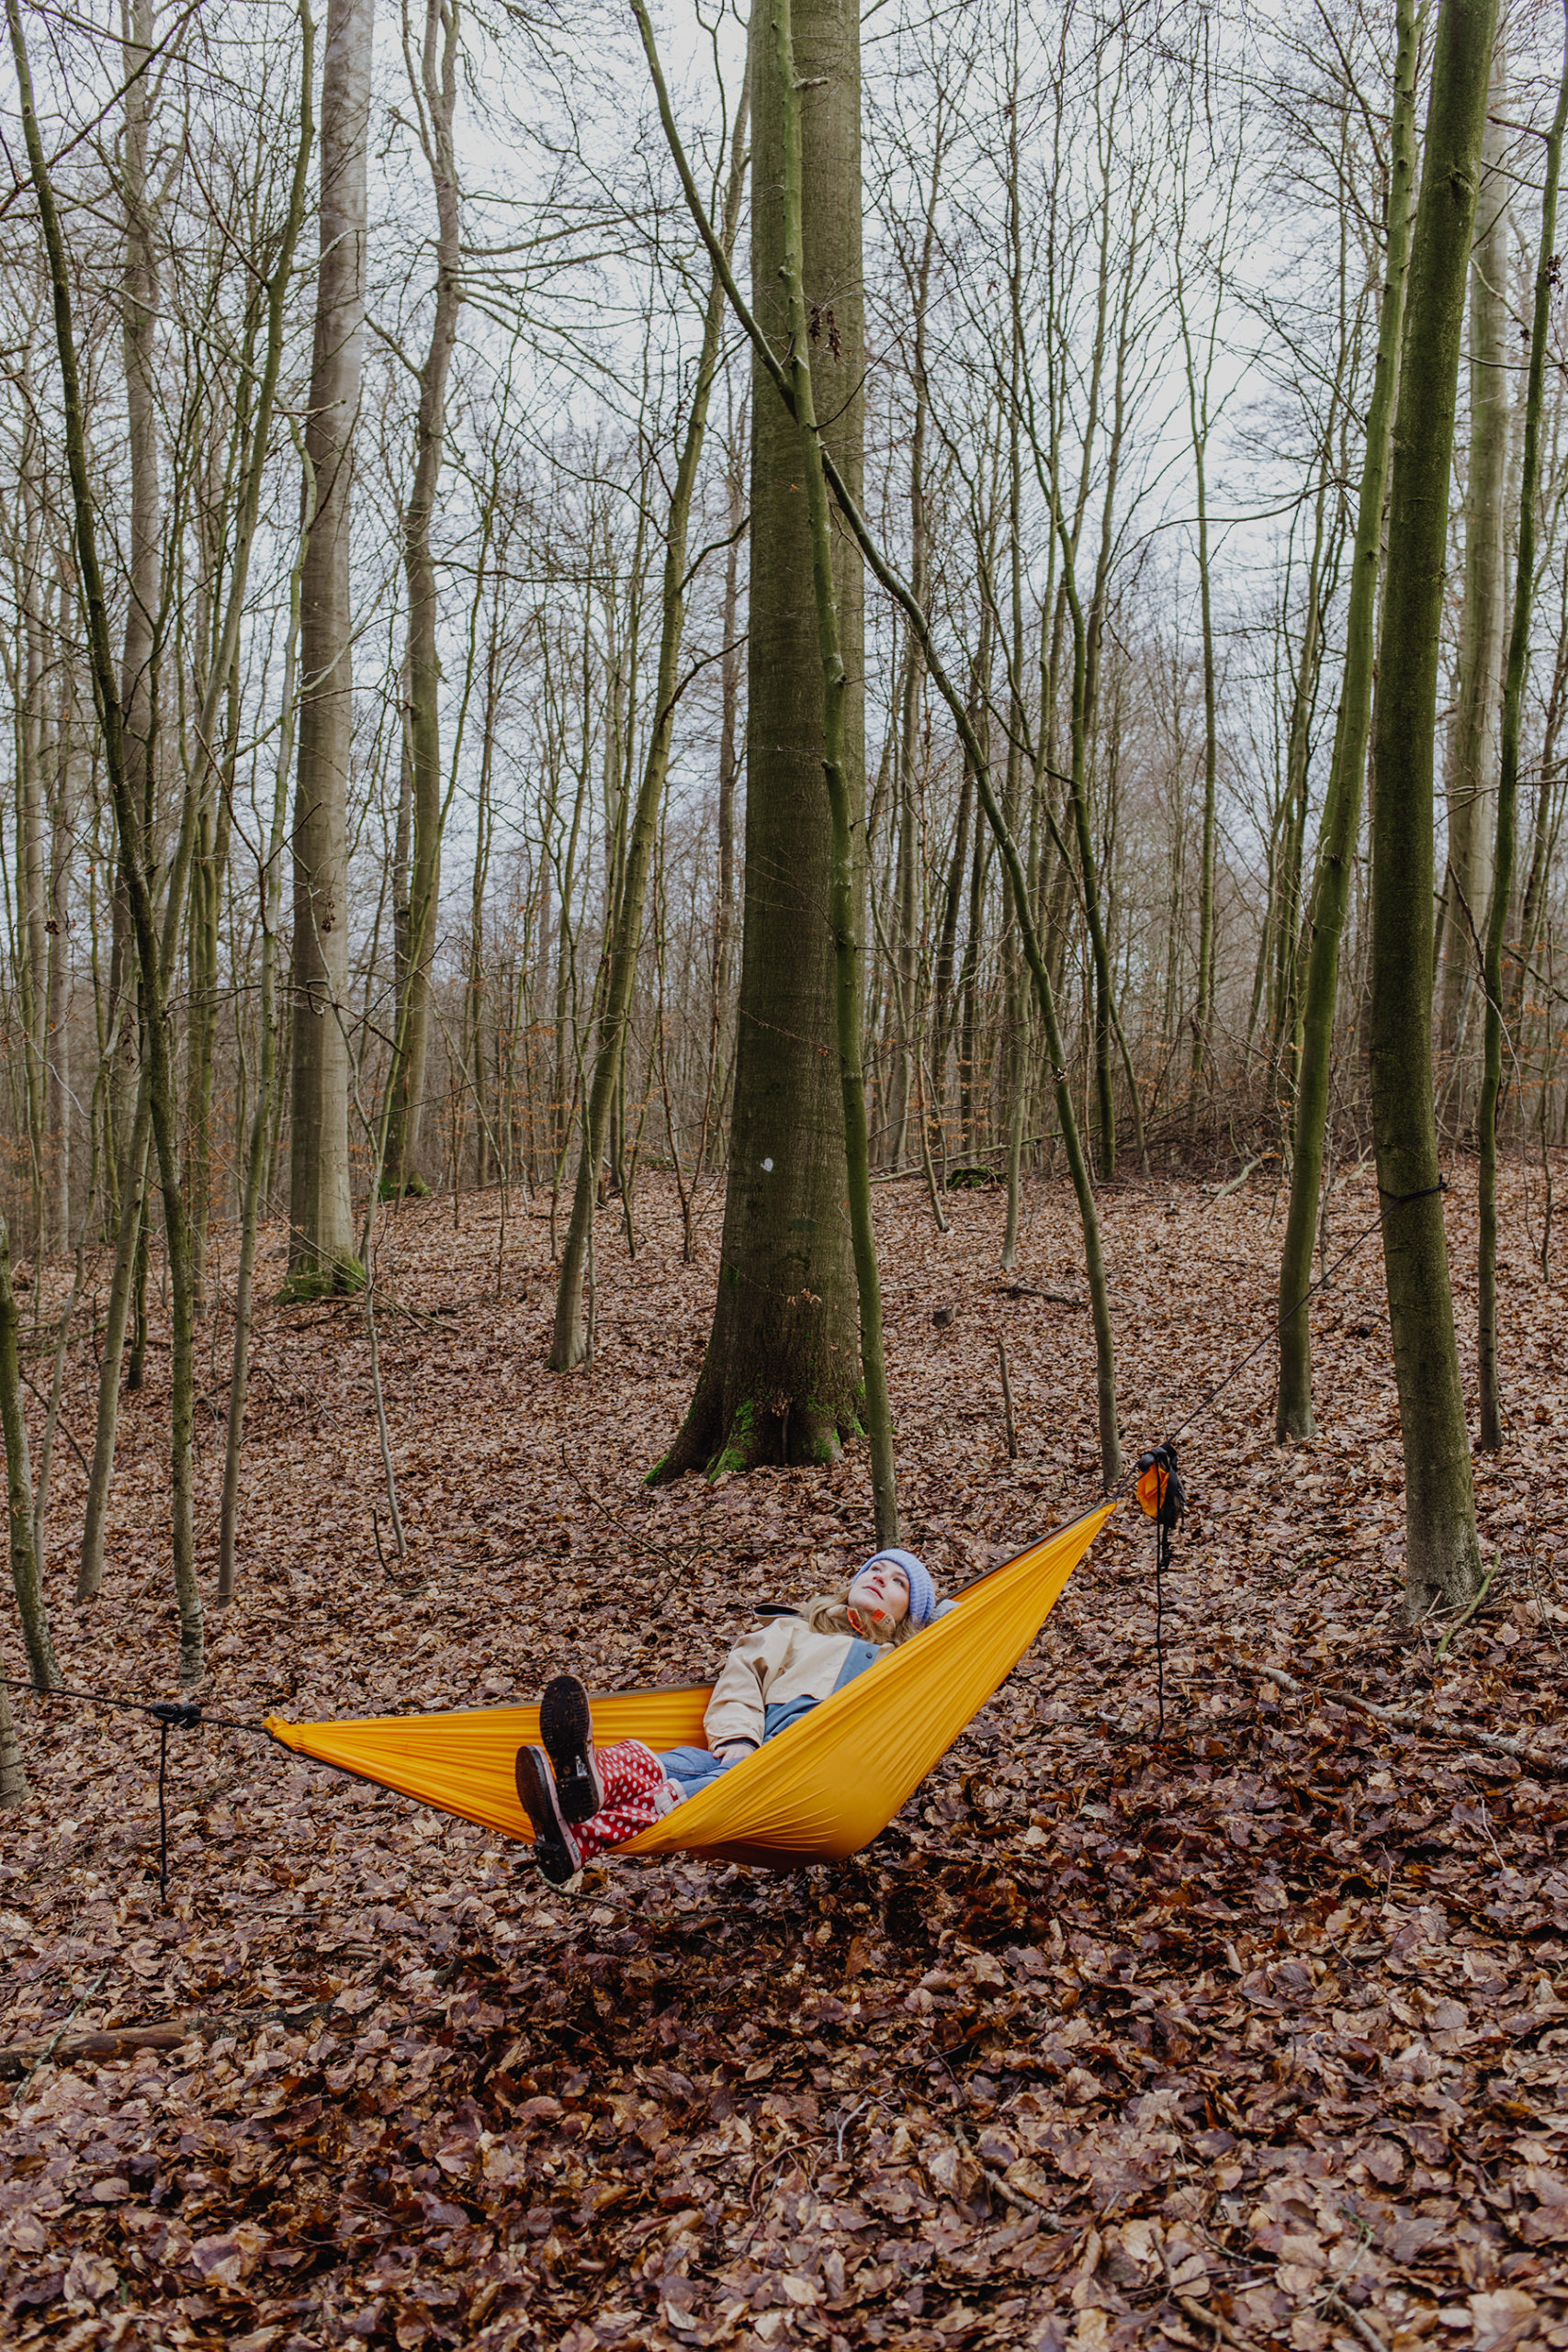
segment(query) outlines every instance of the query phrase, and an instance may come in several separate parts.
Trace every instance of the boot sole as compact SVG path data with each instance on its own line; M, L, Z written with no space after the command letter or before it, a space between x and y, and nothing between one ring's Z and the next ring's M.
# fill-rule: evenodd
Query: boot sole
M514 1775L518 1797L535 1832L535 1860L545 1877L553 1884L565 1885L581 1869L581 1860L560 1812L547 1756L538 1749L524 1746L516 1755Z
M591 1712L584 1686L574 1677L562 1675L552 1680L544 1691L540 1708L540 1736L553 1770L561 1815L567 1823L586 1822L604 1807L604 1786L595 1756Z

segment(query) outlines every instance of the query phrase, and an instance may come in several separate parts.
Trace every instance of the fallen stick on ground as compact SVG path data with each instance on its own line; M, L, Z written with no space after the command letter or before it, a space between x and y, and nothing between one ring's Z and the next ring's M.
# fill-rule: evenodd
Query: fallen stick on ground
M1292 1695L1345 1706L1387 1727L1408 1731L1426 1738L1444 1738L1506 1755L1539 1776L1557 1780L1568 1779L1568 1758L1550 1756L1519 1740L1455 1722L1406 1710L1383 1708L1343 1690L1303 1683L1281 1669L1246 1660L1240 1662L1248 1671L1271 1681Z
M1172 2299L1187 2317L1213 2333L1223 2342L1238 2348L1238 2352L1255 2352L1253 2340L1190 2296L1173 2288L1169 2290Z
M312 2004L299 2009L248 2012L237 2014L195 2013L181 2018L147 2026L101 2029L69 2035L58 2030L51 2036L0 2049L0 2081L25 2077L47 2060L65 2064L77 2057L109 2059L130 2056L143 2050L160 2051L176 2048L186 2040L219 2032L252 2030L272 2023L306 2023L322 2016L334 2006L331 2001Z
M981 2164L980 2170L987 2184L1019 2209L1027 2208L1038 2212L1051 2224L1059 2229L1067 2229L1075 2226L1032 2192L1016 2186L998 2172Z

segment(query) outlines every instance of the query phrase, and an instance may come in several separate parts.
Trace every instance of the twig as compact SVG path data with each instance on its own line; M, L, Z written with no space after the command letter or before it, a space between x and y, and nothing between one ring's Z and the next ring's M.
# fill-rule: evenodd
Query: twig
M1255 2352L1254 2341L1192 2297L1171 2287L1170 2297L1188 2318L1211 2331L1224 2342L1238 2348L1238 2352ZM1386 2352L1386 2348L1380 2344L1378 2352Z
M1082 1311L1085 1303L1082 1299L1071 1294L1036 1286L1023 1282L1012 1282L999 1286L1003 1295L1012 1298L1032 1297Z
M1348 1692L1321 1686L1305 1686L1283 1670L1241 1659L1243 1668L1294 1695L1340 1704L1385 1726L1408 1731L1426 1738L1443 1738L1504 1754L1521 1763L1535 1775L1555 1780L1568 1779L1568 1758L1547 1756L1521 1741L1438 1718L1436 1722L1408 1711L1382 1708Z
M1004 1340L999 1332L997 1336L999 1362L1007 1451L1010 1460L1017 1460L1019 1456L1019 1446L1013 1400Z
M1040 2212L1053 2226L1066 2230L1073 2225L1032 2192L1016 2186L1000 2174L987 2165L975 2154L961 2127L954 2127L955 2143L964 2154L977 2165L982 2177L987 2184L1020 2209L1029 2208Z
M982 2164L980 2167L982 2177L989 2186L1020 2209L1029 2208L1037 2211L1055 2227L1066 2229L1073 2225L1032 2192L1022 2188L1008 2180L1005 2177Z
M635 1549L652 1554L667 1566L687 1577L700 1561L713 1547L700 1543L686 1553L679 1552L651 1538L644 1537L626 1526L623 1517L594 1494L571 1464L564 1438L559 1441L559 1452L563 1467L589 1505L615 1528L624 1542Z
M1383 2340L1357 2309L1349 2303L1337 2286L1324 2300L1322 2309L1337 2308L1373 2352L1389 2352Z
M1478 1590L1465 1608L1453 1621L1438 1645L1435 1655L1436 1658L1441 1658L1454 1637L1480 1609L1498 1574L1499 1557L1495 1555L1492 1566L1487 1571Z
M1214 1190L1210 1196L1211 1200L1217 1201L1239 1190L1247 1182L1252 1173L1267 1159L1277 1156L1271 1153L1264 1153L1247 1162L1237 1175Z
M150 2026L99 2030L65 2038L71 2020L101 1986L110 1972L107 1967L94 1986L84 1995L50 2041L41 2045L28 2042L0 2049L0 2081L23 2075L22 2098L33 2073L58 2053L67 2060L78 2057L115 2058L147 2049L157 2051L175 2048L193 2036L272 2023L303 2023L328 2014L333 2006L333 2000L315 2002L296 2009L254 2011L234 2014L194 2013L170 2022Z
M18 2107L25 2098L33 2078L42 2066L51 2061L59 2048L72 2021L86 2003L96 1996L110 1974L111 1963L104 1968L95 1981L75 2001L53 2036L45 2042L22 2077L21 2088L17 2095ZM22 2053L18 2052L17 2074L21 2073L20 2059ZM0 2066L0 2073L6 2071Z

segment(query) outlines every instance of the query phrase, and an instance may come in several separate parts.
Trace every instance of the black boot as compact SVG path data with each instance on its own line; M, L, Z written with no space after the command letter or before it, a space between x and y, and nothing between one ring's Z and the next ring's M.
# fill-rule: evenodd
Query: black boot
M535 1865L552 1886L566 1886L581 1868L581 1853L563 1815L548 1757L540 1747L523 1747L515 1758L515 1780L519 1798L535 1831Z
M604 1782L596 1761L591 1712L587 1693L581 1682L569 1674L556 1677L545 1689L540 1706L540 1736L553 1770L561 1815L567 1823L586 1822L604 1808Z

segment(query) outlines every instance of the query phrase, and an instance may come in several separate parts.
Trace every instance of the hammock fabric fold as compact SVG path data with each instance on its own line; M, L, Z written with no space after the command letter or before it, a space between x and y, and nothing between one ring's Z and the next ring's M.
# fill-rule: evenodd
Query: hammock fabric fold
M1098 1509L975 1582L957 1597L954 1609L818 1706L796 1724L619 1849L620 1855L684 1853L774 1867L843 1860L879 1835L1030 1647L1074 1570L1116 1506ZM288 1747L490 1829L527 1842L533 1833L516 1795L513 1763L518 1747L539 1740L537 1707L512 1706L444 1713L299 1724L269 1715L267 1732ZM602 1746L633 1736L658 1749L700 1743L710 1685L623 1692L592 1699L595 1738Z

